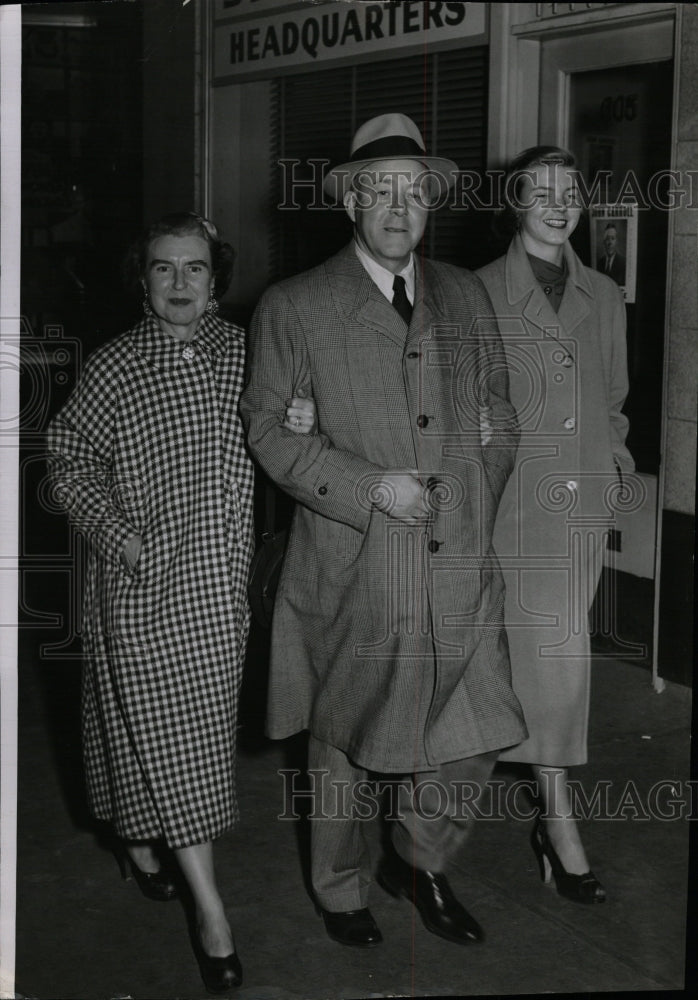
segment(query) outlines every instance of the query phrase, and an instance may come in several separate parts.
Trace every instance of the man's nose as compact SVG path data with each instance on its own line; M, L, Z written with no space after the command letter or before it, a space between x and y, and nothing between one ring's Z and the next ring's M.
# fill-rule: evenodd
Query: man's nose
M391 205L391 209L395 214L404 215L407 209L405 196L402 194L394 194Z

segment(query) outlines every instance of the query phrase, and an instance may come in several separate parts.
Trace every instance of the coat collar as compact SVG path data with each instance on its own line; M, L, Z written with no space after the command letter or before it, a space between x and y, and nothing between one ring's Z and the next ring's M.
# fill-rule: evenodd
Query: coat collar
M186 358L183 353L187 347L203 352L213 359L226 353L229 345L231 327L215 316L205 313L200 322L194 337L190 342L179 341L161 330L155 317L144 317L129 333L133 349L150 364L163 371L176 369Z
M352 322L370 328L401 346L420 336L431 324L432 314L427 285L425 287L425 262L415 257L415 293L412 318L406 338L404 323L393 306L380 291L368 274L355 253L353 241L325 263L334 300L339 312Z
M565 333L570 333L589 314L593 297L593 289L585 268L568 243L563 245L563 253L567 266L568 276L563 298L557 314L552 308L533 273L521 237L517 234L507 252L505 264L505 278L508 302L512 307L527 299L523 308L523 316L541 330L564 328Z

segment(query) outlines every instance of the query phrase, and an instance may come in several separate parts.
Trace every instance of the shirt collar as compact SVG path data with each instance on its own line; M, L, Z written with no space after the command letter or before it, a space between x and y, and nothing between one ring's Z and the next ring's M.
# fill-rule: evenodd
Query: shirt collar
M415 287L415 275L414 254L411 253L409 262L397 275L381 265L362 249L355 239L354 244L356 255L371 278L385 297L392 303L393 297L393 281L396 276L402 277L405 281L407 299L414 305Z

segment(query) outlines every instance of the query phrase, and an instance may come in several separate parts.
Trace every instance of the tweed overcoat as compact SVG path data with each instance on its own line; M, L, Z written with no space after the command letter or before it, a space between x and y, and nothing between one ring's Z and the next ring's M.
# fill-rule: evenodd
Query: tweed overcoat
M524 709L530 738L501 755L503 759L562 766L586 762L590 671L588 613L601 572L606 538L619 497L623 470L633 470L633 460L625 445L628 423L621 411L628 389L624 303L619 289L609 277L584 266L568 244L563 248L569 274L558 313L553 310L531 269L521 238L516 236L506 255L477 272L489 293L499 322L508 366L512 401L516 407L521 431L515 470L507 483L497 516L493 540L506 580L505 618L511 655L513 685Z
M189 346L173 339L150 318L93 353L71 398L49 428L50 469L57 497L90 545L82 622L85 657L82 691L82 731L90 805L96 817L111 821L119 835L132 840L163 837L172 848L210 841L232 825L237 815L234 777L236 710L248 624L246 581L252 544L252 471L238 409L244 370L244 332L207 314ZM144 542L135 570L129 571L119 557L126 541L136 531Z
M351 244L321 266L269 288L261 300L251 324L250 377L241 402L251 449L269 476L297 500L273 618L268 733L279 739L306 728L316 737L344 751L358 766L387 772L419 770L520 742L525 734L520 708L512 692L502 616L503 592L500 570L491 558L491 535L497 504L513 460L517 434L496 325L482 284L470 273L426 260L418 262L414 310L409 328L363 269ZM387 469L415 469L432 496L433 521L427 528L405 525L374 507L376 477ZM300 391L313 396L317 408L318 434L300 436L282 427L286 399ZM478 406L488 405L496 431L488 448L481 448Z

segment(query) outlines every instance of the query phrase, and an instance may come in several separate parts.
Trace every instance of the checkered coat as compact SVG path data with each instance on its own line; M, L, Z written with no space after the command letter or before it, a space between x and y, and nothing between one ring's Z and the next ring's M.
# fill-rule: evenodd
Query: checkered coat
M251 449L271 478L298 500L273 616L268 733L278 739L303 729L346 752L360 766L389 773L417 770L518 743L526 733L518 703L510 686L509 663L502 623L503 589L499 567L491 559L491 535L497 504L513 462L517 436L498 331L482 284L468 272L426 260L418 262L415 305L409 329L363 268L351 245L319 267L268 289L252 319L250 377L241 404ZM374 505L376 482L385 469L415 469L430 491L433 517L429 528L408 526L380 512ZM299 436L281 426L286 400L300 390L315 398L319 433ZM489 445L481 447L479 408L487 407L493 431Z
M48 430L49 463L55 491L76 527L89 539L90 552L85 591L83 628L86 659L83 676L82 723L89 798L95 816L113 822L118 835L131 839L163 838L173 848L209 841L233 825L237 814L234 776L236 709L248 624L246 581L252 545L252 464L246 452L238 408L244 362L244 331L206 314L190 346L173 339L150 318L96 351L89 360L79 384ZM136 531L144 539L136 569L129 571L120 558L126 540Z

